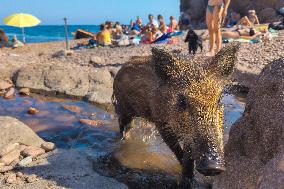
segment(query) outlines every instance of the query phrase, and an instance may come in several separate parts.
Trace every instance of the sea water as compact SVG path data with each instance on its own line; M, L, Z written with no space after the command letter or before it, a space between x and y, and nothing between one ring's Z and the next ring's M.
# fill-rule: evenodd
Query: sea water
M33 27L25 28L26 42L29 43L38 43L43 42L60 41L65 40L65 30L64 25L41 25ZM73 39L73 37L72 33L76 32L77 29L82 29L91 32L95 33L99 31L99 26L97 25L71 25L69 26L68 27L68 33L69 39ZM20 28L8 26L0 26L0 30L2 28L11 40L14 35L16 35L19 40L22 40L22 29Z

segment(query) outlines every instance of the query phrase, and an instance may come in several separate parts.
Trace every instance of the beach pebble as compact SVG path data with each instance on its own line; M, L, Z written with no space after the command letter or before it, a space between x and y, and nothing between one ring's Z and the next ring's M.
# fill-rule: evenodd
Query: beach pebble
M97 126L102 123L100 122L102 121L93 120L83 119L78 120L80 121L80 123L92 126Z
M17 178L16 179L16 174L14 173L10 173L12 174L9 174L6 180L7 185L8 184L12 184L15 183Z
M49 152L55 149L55 144L51 142L43 142L45 143L41 144L41 148L45 150L45 152Z
M11 99L15 97L15 89L13 88L11 88L5 93L4 98L7 99Z
M73 53L73 51L64 49L65 50L61 50L53 54L53 57L58 58L62 57L71 56Z
M6 91L4 90L0 90L0 97L3 97L5 95Z
M4 165L9 165L14 161L18 159L19 159L20 155L20 151L16 149L12 151L7 154L4 155L0 160L0 162L6 164Z
M0 167L0 173L4 173L9 171L13 169L13 167L11 166L3 166L5 167Z
M32 107L28 109L28 113L32 115L39 113L39 112L40 111L35 108Z
M17 172L16 175L16 177L21 178L23 178L24 174L21 172Z
M24 145L20 145L16 147L18 148L17 149L21 152L25 150L28 146Z
M12 151L16 149L19 145L20 144L16 143L14 144L9 144L4 147L0 149L0 158Z
M22 95L29 96L30 94L30 89L28 88L23 88L19 90L19 94Z
M0 163L0 168L5 166L5 164L1 162Z
M27 176L26 180L28 183L32 183L36 181L37 181L37 176L34 174Z
M30 157L34 158L45 153L45 150L41 148L37 147L30 146L28 147L23 151L20 153L25 157L32 156Z
M63 107L62 105L63 108L70 111L74 113L80 113L81 112L81 108L77 106L64 105Z
M90 59L90 63L93 65L105 65L106 63L105 59L102 58L97 56L92 56Z
M0 90L6 90L14 86L9 82L5 81L3 81L1 79L0 84Z
M20 161L20 157L19 157L13 161L9 166L15 167Z
M21 160L18 164L19 166L24 167L25 167L32 163L33 159L32 156L29 156Z

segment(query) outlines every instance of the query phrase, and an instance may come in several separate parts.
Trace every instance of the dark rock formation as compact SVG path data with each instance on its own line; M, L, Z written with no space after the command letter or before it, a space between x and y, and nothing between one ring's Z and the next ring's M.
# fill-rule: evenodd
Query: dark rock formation
M261 0L233 0L230 7L231 9L236 11L243 15L246 15L248 10L253 9L255 9L259 17L260 21L260 22L265 23L269 22L278 21L277 14L276 16L276 11L280 9L282 7L284 7L284 1L282 0L273 0L269 1ZM206 7L208 0L181 0L181 4L180 8L182 13L183 12L190 13L193 24L198 24L204 22L205 18Z
M235 188L283 188L284 178L284 124L284 58L277 60L266 66L260 75L255 85L250 91L248 97L248 101L244 115L231 129L229 141L225 149L225 153L227 166L227 171L219 177L215 183L215 188L221 189L230 188L234 189Z

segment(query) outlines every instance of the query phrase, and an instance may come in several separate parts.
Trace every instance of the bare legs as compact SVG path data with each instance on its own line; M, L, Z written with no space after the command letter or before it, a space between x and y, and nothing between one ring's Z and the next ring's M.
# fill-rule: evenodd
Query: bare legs
M206 20L208 28L210 38L209 47L209 51L207 55L210 56L214 56L215 54L215 43L216 45L216 52L218 52L221 50L222 46L222 36L220 26L221 28L222 12L223 8L222 8L219 6L215 6L214 9L213 13L208 10L207 11L206 16Z

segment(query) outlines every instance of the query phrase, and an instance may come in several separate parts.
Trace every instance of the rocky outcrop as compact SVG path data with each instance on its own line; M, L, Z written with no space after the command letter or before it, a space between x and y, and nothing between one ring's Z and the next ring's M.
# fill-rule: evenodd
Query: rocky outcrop
M0 136L0 148L9 144L20 143L22 143L26 145L31 145L40 147L40 146L44 141L39 137L27 126L21 122L14 118L10 117L0 117L0 131L1 129Z
M269 1L263 0L233 0L235 1L230 1L232 2L231 7L238 12L244 15L246 14L248 10L252 9L256 10L257 13L261 22L266 23L271 22L278 21L278 19L276 13L281 7L284 7L284 1L282 0L273 0Z
M263 23L278 21L278 16L277 18L276 11L278 10L282 7L284 7L284 1L282 0L273 0L269 1L261 0L235 0L231 1L231 9L232 9L242 14L242 15L246 15L248 10L252 9L256 10L260 20ZM190 13L192 15L192 19L193 23L197 24L203 22L204 22L205 17L206 7L208 0L181 0L181 4L180 8L182 12Z
M78 188L87 189L103 188L110 189L114 188L125 189L128 187L123 184L118 182L113 179L101 176L94 172L92 168L92 163L82 153L75 150L69 150L59 149L55 150L55 145L49 142L45 142L39 137L27 126L14 118L8 117L0 117L0 189L21 188L29 189L34 188ZM15 172L15 170L20 170L20 172Z
M114 179L102 176L93 171L91 162L84 156L83 157L82 153L75 150L70 150L58 149L54 151L49 153L48 153L46 157L33 162L27 167L23 167L19 170L22 172L9 172L3 175L0 174L0 188L3 189L19 188L24 189L38 189L53 188L68 189L72 188L89 189L94 189L98 188L107 189L127 189L127 186L114 180Z
M91 102L102 104L109 103L111 102L112 89L112 85L113 79L110 72L105 69L97 69L95 68L89 71L83 69L79 67L72 67L56 65L52 65L50 66L31 66L20 69L15 79L16 86L21 88L24 87L29 88L35 91L42 91L63 94L69 96L85 98Z
M273 188L277 189L283 188L284 178L284 92L284 58L277 60L266 66L260 75L254 87L250 90L247 101L248 101L243 117L236 122L231 130L229 140L225 150L227 166L227 171L219 177L218 176L215 185L215 189L238 188Z

